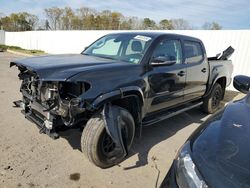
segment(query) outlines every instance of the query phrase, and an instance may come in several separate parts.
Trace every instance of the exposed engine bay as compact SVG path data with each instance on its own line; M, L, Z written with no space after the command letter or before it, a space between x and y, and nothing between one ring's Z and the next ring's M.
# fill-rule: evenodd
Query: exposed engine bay
M20 74L18 75L20 80L22 80L20 91L22 93L23 97L21 101L15 101L14 104L23 108L23 112L26 118L30 119L34 122L39 125L42 131L46 131L53 132L54 128L59 125L72 126L84 119L81 118L86 116L81 116L79 115L85 112L84 103L79 96L83 93L88 89L88 85L84 83L80 83L64 82L60 81L56 82L50 81L41 81L36 73L31 71L24 67L19 66Z

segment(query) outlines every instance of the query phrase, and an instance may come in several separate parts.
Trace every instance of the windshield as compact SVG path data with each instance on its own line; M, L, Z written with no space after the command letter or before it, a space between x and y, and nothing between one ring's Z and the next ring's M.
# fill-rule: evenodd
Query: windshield
M138 64L141 60L148 47L151 43L152 42L152 38L148 36L133 34L116 34L112 35L108 35L101 38L88 47L82 54L87 55L99 57L116 60L123 61L130 63Z

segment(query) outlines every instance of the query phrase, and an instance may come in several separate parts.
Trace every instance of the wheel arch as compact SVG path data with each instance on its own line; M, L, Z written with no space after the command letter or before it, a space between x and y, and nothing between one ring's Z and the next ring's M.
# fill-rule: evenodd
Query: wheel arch
M216 80L216 83L220 84L223 90L223 97L224 99L225 91L227 80L225 76L221 77Z
M218 74L217 78L216 76L213 81L210 85L208 91L205 95L204 97L208 96L212 91L213 88L215 84L216 83L220 84L223 90L223 97L224 99L226 85L227 83L227 79L225 75L221 76L223 75L219 76Z
M113 105L116 105L121 107L129 111L133 117L135 122L136 130L136 135L139 136L141 135L141 123L143 114L144 100L144 96L142 91L139 87L135 86L131 86L129 87L125 87L102 95L96 98L94 102L92 103L91 108L95 111L101 109L105 104L110 103ZM133 104L135 105L130 105Z

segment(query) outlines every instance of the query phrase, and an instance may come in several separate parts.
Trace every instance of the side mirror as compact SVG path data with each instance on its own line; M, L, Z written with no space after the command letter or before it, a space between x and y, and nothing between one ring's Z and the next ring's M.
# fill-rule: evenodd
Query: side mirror
M233 83L234 87L234 88L243 93L246 94L249 92L250 86L250 77L242 75L237 75L239 76L235 76L234 79Z
M165 56L160 56L153 58L150 63L152 66L162 66L160 65L164 66L168 66L173 65L176 63L176 60L170 60L170 58Z

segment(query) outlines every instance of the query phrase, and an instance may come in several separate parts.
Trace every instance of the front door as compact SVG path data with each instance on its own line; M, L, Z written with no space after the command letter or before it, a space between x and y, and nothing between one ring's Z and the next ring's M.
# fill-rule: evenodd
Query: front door
M151 60L158 58L166 59L170 61L174 61L174 64L170 65L168 64L164 65L164 63L157 65L152 65L152 70L148 74L148 81L150 86L150 90L148 98L151 103L148 110L149 113L153 112L179 104L183 102L183 98L185 85L186 72L186 68L183 62L183 57L182 52L181 41L177 39L171 39L165 38L160 41L156 46L155 50L153 52Z

